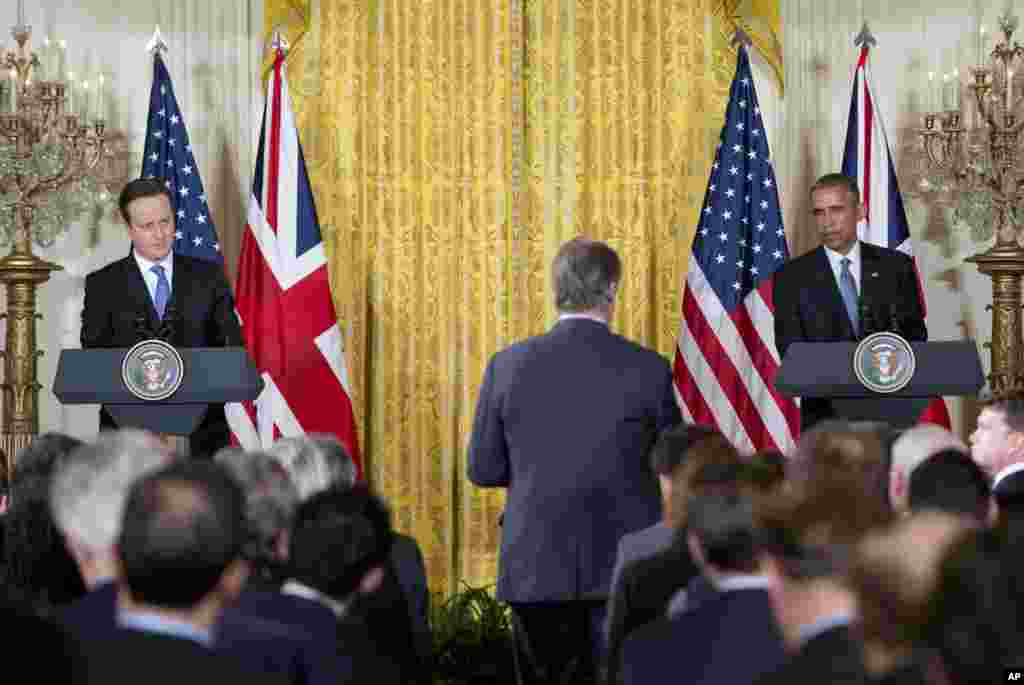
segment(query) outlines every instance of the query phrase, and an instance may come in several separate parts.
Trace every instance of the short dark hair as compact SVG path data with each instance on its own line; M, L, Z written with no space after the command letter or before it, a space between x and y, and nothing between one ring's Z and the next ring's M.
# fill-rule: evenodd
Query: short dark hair
M911 474L908 485L908 505L911 510L934 509L950 513L968 515L983 523L987 520L992 493L988 476L968 454L956 449L944 449L931 456L919 465Z
M559 311L570 312L585 311L609 305L614 301L614 288L621 278L622 266L618 254L605 243L578 236L561 246L552 264L552 278L554 285L556 307Z
M1009 428L1016 432L1024 432L1024 391L1015 390L1002 393L986 395L982 399L982 407L991 409L1002 413Z
M383 501L371 493L363 483L349 488L333 487L315 494L300 504L295 516L289 548L289 565L291 577L333 598L343 600L354 592L365 575L375 567L383 565L387 560L392 540L390 513Z
M660 434L650 452L650 464L652 469L656 474L668 476L685 461L687 452L697 441L713 435L719 435L718 431L710 425L681 423L665 428Z
M246 538L245 519L245 497L242 489L223 467L213 462L192 459L176 462L139 480L130 490L125 506L118 544L126 584L135 599L143 603L170 608L186 609L194 606L216 587L230 564L240 558Z
M831 173L821 176L812 186L810 192L812 195L819 190L827 188L844 188L853 196L854 204L859 204L860 200L860 193L856 179L841 173Z
M154 178L138 178L128 182L122 190L118 200L119 209L124 221L131 225L131 218L128 211L129 204L135 200L141 198L162 195L166 196L173 206L173 198L170 191L166 186L164 181Z
M722 571L751 573L756 570L760 541L753 500L749 489L744 482L747 477L746 466L738 463L728 464L708 464L698 470L694 476L692 486L693 490L687 508L687 531L695 536L707 562Z

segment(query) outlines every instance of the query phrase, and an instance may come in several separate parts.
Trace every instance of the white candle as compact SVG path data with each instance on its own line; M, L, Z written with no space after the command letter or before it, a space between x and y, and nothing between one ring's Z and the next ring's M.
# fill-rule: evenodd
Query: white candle
M951 106L949 96L950 76L949 72L942 75L942 86L941 109L944 111L950 109Z
M98 77L96 92L95 118L99 120L105 120L105 99L104 92L105 78L101 73Z
M960 84L958 68L954 68L951 85L952 89L953 103L953 109L959 112L960 106Z
M25 26L24 5L24 0L18 0L18 22L19 26Z
M87 80L82 82L80 109L80 116L84 124L88 117L90 112L90 91L89 93L90 85Z
M73 72L68 72L67 75L66 100L66 113L69 115L75 115L75 91L77 85L74 80L74 76Z
M67 40L61 40L58 44L57 66L56 67L55 80L59 80L65 73L66 65Z
M46 35L43 42L42 54L40 59L39 74L39 78L42 80L48 80L51 72L52 48L50 38Z
M1014 73L1013 70L1007 70L1007 77L1006 100L1006 110L1008 114L1012 107L1013 98L1012 97L1012 85Z
M11 99L10 97L11 114L16 114L18 109L18 82L17 71L12 67L9 71L9 81L11 89Z
M979 67L984 66L986 61L985 58L985 45L986 29L984 25L981 25L979 30L978 53L978 63Z
M929 71L925 101L925 109L929 112L934 111L934 103L935 71Z

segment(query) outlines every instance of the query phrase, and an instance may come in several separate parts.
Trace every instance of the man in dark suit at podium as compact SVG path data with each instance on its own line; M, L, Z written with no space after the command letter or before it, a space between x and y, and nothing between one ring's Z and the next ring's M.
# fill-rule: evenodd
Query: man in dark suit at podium
M496 596L512 604L520 683L594 683L604 611L618 541L623 534L649 526L659 519L659 487L647 457L660 431L682 420L674 396L670 365L663 357L612 332L609 327L622 268L618 255L605 244L579 237L561 246L551 270L559 319L548 333L519 342L497 353L489 363L482 384L468 455L468 478L479 486L508 488Z
M130 181L120 194L119 205L133 248L131 254L87 275L80 341L83 348L108 348L129 347L144 339L156 337L159 330L174 347L213 347L242 345L242 338L229 285L219 264L172 253L176 236L175 220L169 191L160 180L143 178ZM211 405L199 427L190 437L190 451L193 456L209 456L229 443L229 432L222 405ZM105 409L100 411L100 429L111 429L117 426Z
M822 243L820 247L790 261L775 274L773 297L775 343L781 359L791 343L800 341L815 342L856 341L876 331L893 330L911 341L925 341L927 337L917 275L912 260L904 253L857 240L857 223L865 216L855 179L839 174L829 174L820 178L811 189L813 215ZM804 398L801 405L801 429L805 430L822 419L836 416L828 399Z

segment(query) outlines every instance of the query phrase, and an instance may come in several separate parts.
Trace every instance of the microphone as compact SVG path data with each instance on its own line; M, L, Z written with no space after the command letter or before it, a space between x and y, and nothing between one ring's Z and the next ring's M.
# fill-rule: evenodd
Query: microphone
M176 323L177 313L174 303L168 303L164 313L164 316L155 332L155 337L173 345L172 340L176 332L177 327Z
M862 297L859 305L860 331L860 340L866 337L877 331L877 324L874 313L874 309L866 298Z
M889 330L892 332L902 336L904 335L904 329L903 322L905 319L902 315L897 306L890 306Z
M135 331L139 342L153 337L153 332L146 317L141 315L135 318Z

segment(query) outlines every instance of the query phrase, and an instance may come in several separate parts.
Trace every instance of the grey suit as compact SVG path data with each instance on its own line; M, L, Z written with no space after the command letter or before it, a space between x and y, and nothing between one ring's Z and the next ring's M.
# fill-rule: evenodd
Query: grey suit
M488 366L481 391L469 449L468 477L475 485L507 488L508 494L503 526L497 598L515 603L605 598L608 593L617 542L624 534L655 523L660 516L659 484L648 464L648 452L661 430L682 420L673 393L671 368L661 356L611 332L606 325L583 318L562 319L549 333L526 340L495 354Z

